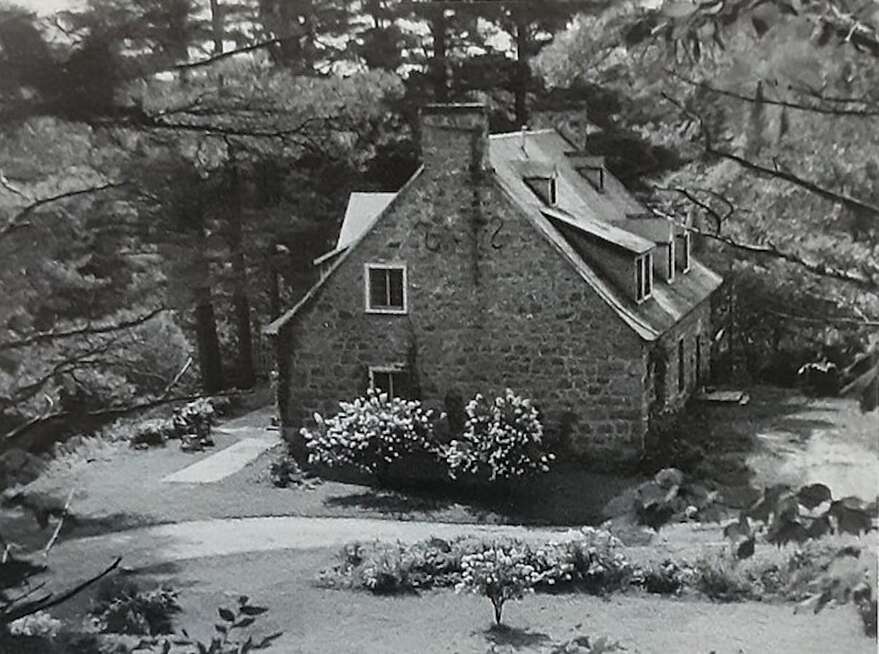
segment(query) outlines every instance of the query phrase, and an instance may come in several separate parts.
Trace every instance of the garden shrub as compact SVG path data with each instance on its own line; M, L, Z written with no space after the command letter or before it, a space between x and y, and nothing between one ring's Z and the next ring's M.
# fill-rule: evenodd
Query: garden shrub
M465 428L459 439L453 440L445 451L445 457L451 477L455 478L465 475L490 481L519 478L537 472L546 472L555 456L545 451L543 440L543 428L537 411L530 401L515 394L508 388L503 395L490 402L480 394L467 404Z
M301 431L309 451L309 463L335 467L351 467L375 476L381 481L387 479L391 464L406 457L421 456L436 458L437 450L432 439L432 412L423 409L420 402L391 397L370 389L365 397L349 402L340 403L340 410L335 416L325 419L315 413L316 428L311 430L304 428Z
M533 558L528 548L519 543L510 542L494 544L480 551L463 556L461 560L461 579L455 587L456 592L468 592L485 596L493 605L495 624L501 624L503 607L508 600L521 599L528 593L534 592L534 587L542 578L542 574L535 569L531 562Z
M517 551L536 572L535 588L546 592L571 589L600 594L625 589L630 583L635 570L619 550L620 542L603 530L584 528L580 538L561 543L549 543L538 546L507 538L487 539L476 537L462 537L447 541L436 538L410 545L375 542L350 544L341 551L338 565L319 574L318 583L326 587L364 589L376 593L402 593L431 588L453 587L461 583L465 570L464 559L499 548Z
M163 586L147 591L141 590L134 582L121 579L117 577L112 577L100 583L90 613L99 632L108 633L149 636L172 633L172 624L173 616L182 610L177 601L177 592L167 587Z

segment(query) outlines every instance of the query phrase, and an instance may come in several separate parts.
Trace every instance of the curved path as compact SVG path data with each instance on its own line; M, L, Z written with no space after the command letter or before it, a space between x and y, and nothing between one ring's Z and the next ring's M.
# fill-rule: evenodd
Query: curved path
M122 556L124 567L135 568L189 559L289 549L307 549L342 546L353 541L385 540L409 543L433 537L448 538L467 535L508 536L537 541L562 540L577 536L578 530L569 528L531 528L520 526L483 525L349 518L315 518L289 516L203 520L153 526L58 542L50 554L51 560L92 561L96 555L104 557Z

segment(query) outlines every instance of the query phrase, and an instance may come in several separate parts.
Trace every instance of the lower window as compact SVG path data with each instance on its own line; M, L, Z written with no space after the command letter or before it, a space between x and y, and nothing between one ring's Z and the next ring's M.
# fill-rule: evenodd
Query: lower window
M369 387L386 394L390 397L398 397L404 399L414 399L411 381L411 377L408 370L404 367L400 366L378 366L369 368Z

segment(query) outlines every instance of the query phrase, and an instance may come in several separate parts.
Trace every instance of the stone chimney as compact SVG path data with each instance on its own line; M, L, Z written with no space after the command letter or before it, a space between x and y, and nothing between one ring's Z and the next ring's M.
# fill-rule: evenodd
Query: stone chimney
M472 174L484 170L488 164L488 114L486 106L481 103L455 103L451 104L429 104L423 107L420 114L420 138L422 162L427 173L439 175Z

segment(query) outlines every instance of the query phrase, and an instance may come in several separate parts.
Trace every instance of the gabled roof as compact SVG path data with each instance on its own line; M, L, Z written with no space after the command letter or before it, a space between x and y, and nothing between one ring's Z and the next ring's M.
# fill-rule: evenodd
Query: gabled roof
M314 260L314 265L318 265L343 251L367 231L369 225L390 203L398 193L391 192L352 192L349 198L336 246L333 250L322 255Z
M627 252L634 257L649 251L658 243L666 243L668 232L663 230L662 220L644 217L651 213L627 191L620 181L605 170L603 187L599 190L576 169L576 162L583 158L583 153L575 153L574 146L553 129L489 136L489 158L494 178L511 201L522 210L538 230L614 312L642 338L649 341L655 340L709 296L722 283L722 278L692 258L689 272L676 276L672 284L655 277L652 294L648 300L638 303L599 271L598 262L588 261L565 236L560 225L580 231ZM357 244L421 173L421 168L398 193L356 193L351 196L336 249L317 259L315 263L324 262L338 255L319 281L299 303L267 327L266 334L273 335L316 295L327 279L340 265ZM557 183L556 204L550 208L530 187L525 179L532 173L549 171Z
M558 223L598 238L611 246L624 249L634 257L667 240L659 223L672 224L659 219L644 218L651 213L609 172L605 170L603 187L600 191L575 168L576 161L583 156L569 157L577 149L556 131L550 129L490 136L490 159L495 177L517 205L525 211L540 230L564 255L597 293L633 330L646 340L655 340L704 300L721 284L722 278L692 259L689 272L677 275L670 285L655 275L651 298L639 303L600 272L599 263L587 260L565 236ZM553 165L557 188L557 204L550 208L529 187L523 178L522 171Z

